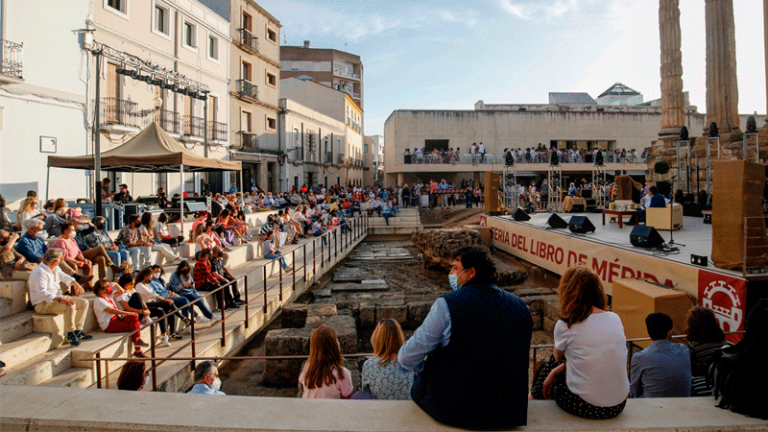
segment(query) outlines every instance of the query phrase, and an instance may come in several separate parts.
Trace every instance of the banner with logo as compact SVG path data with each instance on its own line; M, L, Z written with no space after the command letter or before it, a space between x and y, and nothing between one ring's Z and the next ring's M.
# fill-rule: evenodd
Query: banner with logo
M726 332L743 330L746 299L746 281L740 278L690 265L605 244L561 230L554 231L493 217L481 216L480 225L491 228L493 236L492 246L557 274L562 274L569 267L580 264L587 266L596 272L603 282L607 294L612 294L613 279L644 279L682 290L696 298L699 304L712 309Z

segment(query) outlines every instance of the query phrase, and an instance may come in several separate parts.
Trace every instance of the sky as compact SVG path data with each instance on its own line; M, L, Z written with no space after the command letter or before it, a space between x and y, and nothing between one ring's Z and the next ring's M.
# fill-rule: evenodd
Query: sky
M302 45L304 40L310 40L312 47L343 50L360 56L364 69L365 135L381 135L387 118L397 109L453 109L472 110L478 100L488 103L548 103L548 92L587 92L594 98L615 83L620 82L642 93L645 101L660 98L660 57L657 0L476 0L472 1L390 0L258 0L264 8L281 21L283 45ZM766 89L762 0L733 0L734 5L740 113L766 112ZM690 92L690 102L702 112L706 111L704 0L680 0L684 90Z

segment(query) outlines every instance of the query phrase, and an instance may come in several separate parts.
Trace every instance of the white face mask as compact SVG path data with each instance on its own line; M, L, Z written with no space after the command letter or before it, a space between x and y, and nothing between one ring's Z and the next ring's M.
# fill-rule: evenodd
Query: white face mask
M160 275L159 273L153 273L153 278L155 279L159 279Z
M46 239L48 236L46 231L44 230L39 230L35 235L35 237Z
M220 390L221 386L221 380L217 377L216 377L213 382L211 386L212 389L218 391Z

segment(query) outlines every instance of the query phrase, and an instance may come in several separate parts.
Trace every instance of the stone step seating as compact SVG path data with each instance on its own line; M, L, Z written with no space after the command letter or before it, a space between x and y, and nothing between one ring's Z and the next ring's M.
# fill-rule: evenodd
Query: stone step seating
M63 316L39 315L30 310L26 310L28 295L26 281L20 280L0 281L0 296L3 300L3 314L0 318L0 358L8 364L8 374L0 380L0 384L88 387L96 383L96 368L94 362L80 360L101 348L123 338L126 334L107 334L100 331L92 311L87 314L84 331L94 336L93 340L82 342L78 348L63 344ZM276 284L279 279L279 265L277 261L260 258L261 254L260 242L256 240L246 244L234 247L230 252L228 266L236 277L251 271L260 265L266 264L268 285ZM249 315L252 327L258 328L270 317L279 306L279 290L276 285L268 293L268 308L266 316L263 311L263 269L249 278L249 298L253 300ZM198 356L211 349L219 355L224 355L233 342L241 342L245 340L244 326L242 322L244 307L234 314L239 320L227 323L227 347L223 352L220 343L220 330L214 330L198 343ZM296 249L296 260L301 264L303 260L303 243L307 243L308 279L313 277L311 264L312 256L311 242L304 239L299 245L286 245L284 252L286 260L291 266L292 251ZM127 338L102 352L102 357L130 357L133 350ZM189 363L169 362L163 365L169 372L164 372L171 378ZM289 273L283 273L285 301L290 297L289 287L294 277ZM316 243L317 269L320 270L321 239L314 239ZM109 368L110 374L118 374L121 363L112 361ZM304 281L304 271L300 270L296 275L297 286L301 286ZM148 327L142 331L142 338L149 343L150 333ZM175 265L165 265L167 279L175 269ZM85 293L83 297L94 303L95 297L92 293ZM206 324L197 327L198 335L210 326ZM206 299L211 310L213 298ZM239 281L243 295L243 281ZM107 375L104 367L101 374Z
M398 212L397 216L389 218L389 226L383 217L380 217L375 214L369 218L369 234L374 235L399 234L409 234L423 229L423 224L421 223L420 214L418 208L403 208Z

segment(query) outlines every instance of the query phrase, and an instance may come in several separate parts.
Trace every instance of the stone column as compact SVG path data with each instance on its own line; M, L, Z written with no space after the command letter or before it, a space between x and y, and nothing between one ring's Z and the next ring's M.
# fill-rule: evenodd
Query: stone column
M768 0L763 0L764 22L764 43L765 57L766 79L766 101L767 105L768 105ZM768 127L768 106L767 106L766 111L765 126Z
M708 132L709 124L713 121L717 123L721 136L721 140L730 140L727 134L739 134L738 101L738 94L736 70L736 56L733 5L733 0L705 0L706 40L706 87L707 122L704 133Z
M684 96L683 92L681 38L679 0L659 0L659 20L661 51L661 100L662 114L660 136L674 138L679 136L680 128L685 125Z

